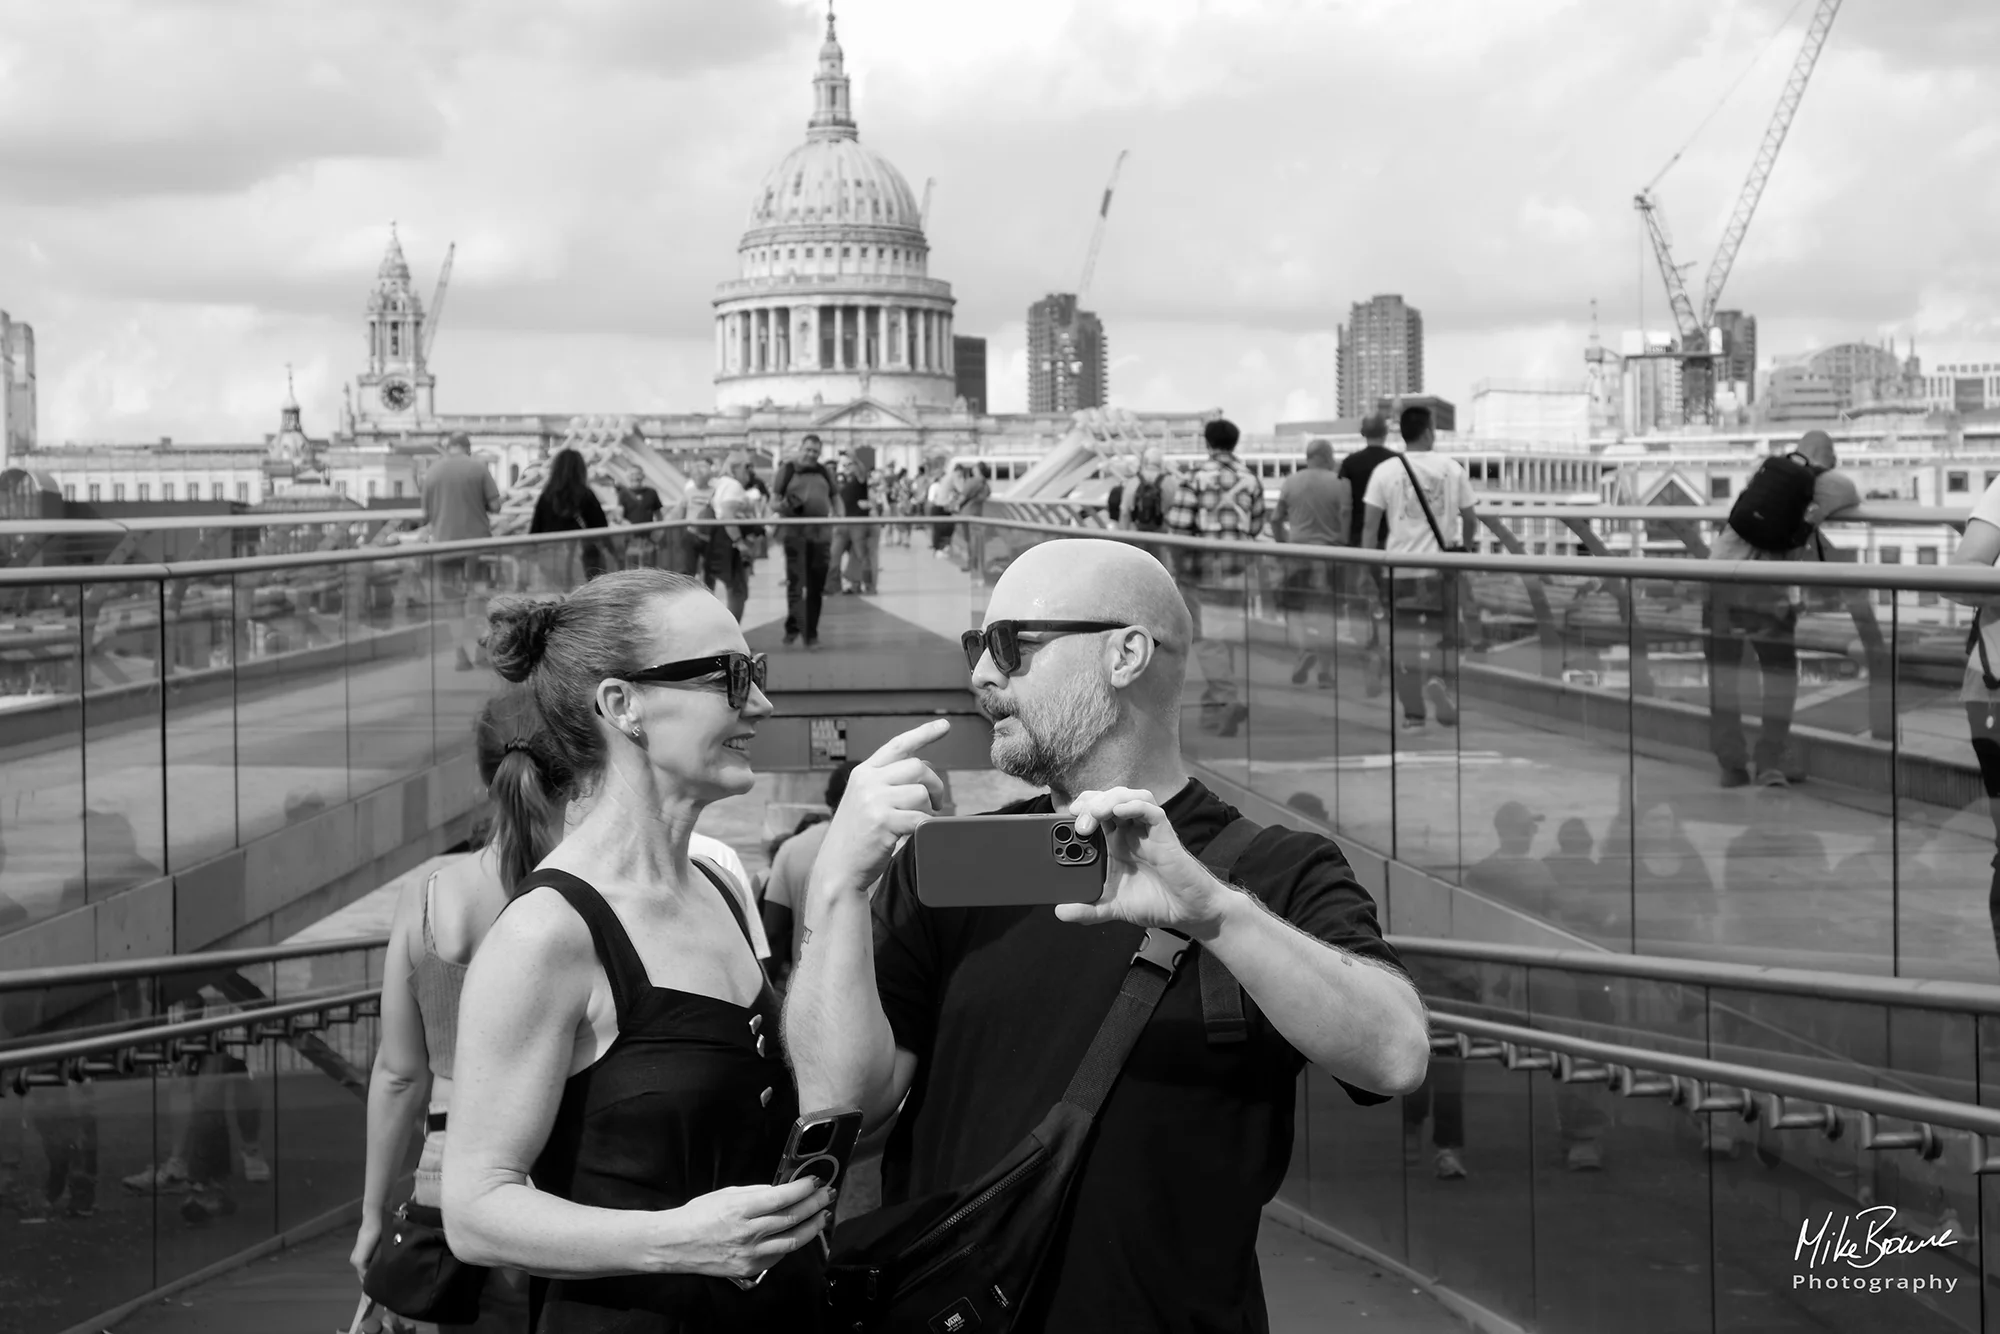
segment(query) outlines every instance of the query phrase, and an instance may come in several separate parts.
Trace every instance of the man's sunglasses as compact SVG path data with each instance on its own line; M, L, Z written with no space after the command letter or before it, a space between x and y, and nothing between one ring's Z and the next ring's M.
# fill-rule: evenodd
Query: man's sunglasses
M1010 675L1019 669L1021 662L1021 634L1026 633L1036 636L1052 638L1062 635L1101 632L1126 628L1129 622L1078 620L1003 620L990 623L984 630L969 630L960 635L969 670L976 670L983 655L990 654L997 669L1004 675Z
M748 701L752 686L763 690L767 677L767 656L763 653L752 655L731 652L722 654L661 664L624 674L620 678L632 684L668 684L688 682L718 676L725 678L729 708L740 711Z

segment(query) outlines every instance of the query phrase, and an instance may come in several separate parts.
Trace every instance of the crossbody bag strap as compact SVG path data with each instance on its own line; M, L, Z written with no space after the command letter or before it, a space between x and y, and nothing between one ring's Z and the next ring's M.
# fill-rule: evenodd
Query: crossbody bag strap
M1234 1045L1247 1041L1249 1029L1241 986L1211 951L1201 950L1196 961L1200 985L1204 1028L1209 1045ZM1262 826L1240 816L1216 835L1204 850L1200 859L1205 867L1220 880L1231 882L1237 862L1263 831Z
M1441 553L1448 549L1440 527L1429 505L1420 481L1406 454L1396 454L1397 458L1402 465L1411 482L1412 488Z
M1118 993L1062 1098L1094 1119L1193 942L1177 932L1151 927L1132 959ZM1227 826L1205 847L1201 860L1219 877L1227 878L1243 852L1262 830L1256 823L1240 817ZM1244 1026L1240 988L1219 963L1212 968L1229 990L1238 1035L1230 1040L1242 1042ZM1228 1006L1218 1000L1219 1012L1212 1024L1229 1024ZM1203 978L1204 1015L1208 1021L1209 994L1211 985L1205 972Z

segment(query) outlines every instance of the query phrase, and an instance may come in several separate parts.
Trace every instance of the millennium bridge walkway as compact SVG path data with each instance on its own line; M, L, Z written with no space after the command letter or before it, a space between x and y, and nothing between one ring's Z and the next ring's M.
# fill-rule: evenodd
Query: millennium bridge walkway
M2000 1195L1985 1192L2000 1152L2000 968L1986 906L1996 838L1958 702L1971 597L2000 597L2000 574L1929 566L1737 566L1675 557L1433 556L1460 598L1449 647L1415 641L1376 553L1154 540L1185 581L1201 616L1182 729L1197 774L1256 819L1324 830L1341 842L1433 1008L1433 1074L1418 1096L1359 1110L1311 1070L1301 1080L1290 1174L1268 1211L1263 1253L1275 1329L2000 1330ZM0 1331L345 1328L356 1294L343 1262L356 1210L387 908L402 881L462 852L478 810L469 723L496 680L469 656L478 611L441 591L470 559L491 586L536 593L568 586L581 564L575 541L513 538L446 546L395 544L396 512L152 524L0 526ZM754 741L758 790L710 809L705 825L759 869L764 841L812 805L830 766L940 712L958 723L936 754L960 812L989 808L1019 790L990 769L958 642L1015 553L1093 522L1061 507L995 506L934 558L926 530L883 546L878 594L829 596L818 652L783 646L781 560L759 567L744 624L780 712ZM1727 785L1714 751L1711 678L1732 672L1747 690L1743 731L1758 737L1760 670L1709 650L1703 619L1718 599L1789 587L1796 603L1797 704L1778 780ZM239 1169L225 1199L151 1192L143 1173L177 1151L194 1085L215 1073L203 1107L226 1118ZM1422 727L1407 723L1386 665L1422 646L1437 681ZM1564 509L1587 550L1649 515ZM1890 1244L1839 1257L1800 1243L1828 1221ZM620 560L657 561L673 524L609 534ZM1950 525L1963 515L1883 511L1866 523ZM1706 511L1680 511L1674 529L1698 555Z

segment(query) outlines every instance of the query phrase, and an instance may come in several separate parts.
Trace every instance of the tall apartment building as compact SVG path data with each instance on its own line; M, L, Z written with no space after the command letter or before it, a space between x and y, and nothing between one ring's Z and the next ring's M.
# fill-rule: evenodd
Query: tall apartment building
M38 437L34 333L29 324L12 320L4 311L0 311L0 375L5 381L0 383L0 469L35 450Z
M955 380L955 396L965 401L968 411L976 415L984 415L987 410L987 340L983 337L953 334L953 364Z
M1716 311L1714 326L1721 333L1722 355L1717 364L1717 381L1720 386L1741 385L1742 401L1746 406L1755 402L1757 371L1757 322L1755 317L1736 310Z
M1338 327L1337 388L1338 417L1345 419L1363 415L1380 399L1420 394L1424 391L1422 318L1419 310L1406 304L1400 295L1386 294L1352 306L1348 323Z
M1105 406L1108 390L1108 362L1103 325L1095 313L1078 310L1074 294L1053 293L1028 308L1027 331L1029 411L1036 413L1066 413ZM1068 331L1072 341L1064 341Z

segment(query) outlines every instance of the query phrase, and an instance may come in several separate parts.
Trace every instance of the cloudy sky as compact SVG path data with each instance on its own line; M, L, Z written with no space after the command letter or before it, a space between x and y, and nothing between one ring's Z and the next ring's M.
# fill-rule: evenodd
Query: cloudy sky
M342 382L362 367L362 308L393 217L426 297L448 241L459 249L433 361L441 411L699 411L712 403L709 303L765 170L803 136L823 7L795 0L0 0L0 307L36 326L44 440L249 440L272 428L289 361L313 430L331 426ZM839 17L863 138L895 161L918 193L933 176L932 271L956 286L959 331L990 336L993 407L1025 407L1022 312L1040 293L1075 285L1103 180L1119 148L1131 149L1091 298L1110 326L1114 400L1134 407L1226 409L1250 427L1333 412L1333 330L1353 300L1398 291L1425 312L1431 389L1465 403L1481 378L1577 378L1593 298L1606 331L1665 323L1665 302L1630 208L1632 195L1715 112L1658 189L1697 288L1816 0L843 0ZM1892 334L1932 353L2000 337L2000 121L1980 89L2000 68L2000 5L1990 0L1848 0L1723 302L1758 314L1766 354Z

